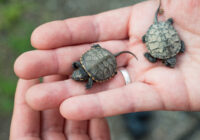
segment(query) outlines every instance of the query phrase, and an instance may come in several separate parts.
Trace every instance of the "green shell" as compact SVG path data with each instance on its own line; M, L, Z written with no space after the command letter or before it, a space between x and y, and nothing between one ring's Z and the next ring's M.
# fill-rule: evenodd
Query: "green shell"
M81 63L83 67L88 74L94 81L99 82L104 81L109 79L116 74L117 68L116 58L115 57L112 53L105 49L100 47L95 47L97 48L91 48L90 50L83 54L83 55L80 60Z
M171 24L171 23L167 21L165 22L158 22L151 25L147 32L145 36L146 48L147 46L148 51L153 57L161 59L165 59L170 58L174 56L178 53L180 52L181 46L181 41L179 37L177 32Z

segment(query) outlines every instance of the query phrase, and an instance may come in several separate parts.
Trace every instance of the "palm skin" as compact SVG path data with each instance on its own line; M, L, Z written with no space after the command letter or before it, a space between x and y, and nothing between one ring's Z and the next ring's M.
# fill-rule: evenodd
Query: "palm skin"
M199 93L200 89L198 85L200 81L200 50L199 46L200 42L200 11L200 2L195 0L179 0L175 1L169 0L162 2L161 7L164 11L163 15L159 16L159 20L165 20L169 18L173 18L175 28L184 42L186 47L185 53L177 56L177 63L174 69L165 66L160 62L153 64L149 62L144 58L144 54L147 50L145 46L142 42L142 37L146 32L148 28L153 22L155 12L158 7L158 2L154 1L147 1L134 6L92 16L82 17L53 22L43 25L34 31L32 37L32 44L37 50L25 53L16 60L15 67L15 71L18 76L25 79L31 79L54 74L70 75L72 72L71 64L79 58L93 43L97 43L114 53L124 50L129 50L137 55L138 61L133 57L126 55L119 56L117 59L118 66L126 67L132 79L132 83L124 87L123 77L120 72L112 79L102 84L95 84L91 90L86 90L83 83L76 82L70 79L67 79L63 81L39 84L31 87L26 94L26 102L34 109L39 110L43 110L60 107L60 112L64 118L75 120L88 120L93 118L109 116L131 112L159 110L183 110L200 111ZM81 29L84 25L84 30Z

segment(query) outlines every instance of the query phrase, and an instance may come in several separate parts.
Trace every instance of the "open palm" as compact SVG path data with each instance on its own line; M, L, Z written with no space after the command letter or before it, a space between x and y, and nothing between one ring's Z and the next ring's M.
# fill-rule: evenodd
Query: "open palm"
M70 76L73 70L71 64L79 59L82 54L90 48L91 44L97 43L114 53L124 50L128 50L136 54L139 60L137 62L134 57L124 54L117 58L118 67L126 67L132 79L132 83L125 86L123 77L120 72L112 79L102 84L95 84L90 91L85 89L85 83L79 83L67 78L66 80L55 82L39 84L31 87L26 94L26 101L31 107L38 110L42 110L60 107L60 111L63 116L68 119L79 120L87 120L92 118L109 116L131 112L157 110L189 110L196 111L200 109L200 88L198 85L200 81L200 50L199 46L200 42L200 2L195 0L177 0L172 2L172 0L162 1L161 9L164 9L164 13L158 20L165 20L171 17L174 19L174 26L178 32L181 38L185 43L186 49L185 53L177 56L177 63L174 69L165 66L160 62L153 64L149 62L144 58L144 54L147 50L141 39L146 32L148 28L153 22L154 16L159 4L157 1L147 1L134 6L111 11L92 16L88 16L69 19L62 21L56 21L45 24L36 29L33 33L32 38L32 45L39 50L24 53L18 58L15 64L15 71L18 76L25 79L30 79L57 74Z

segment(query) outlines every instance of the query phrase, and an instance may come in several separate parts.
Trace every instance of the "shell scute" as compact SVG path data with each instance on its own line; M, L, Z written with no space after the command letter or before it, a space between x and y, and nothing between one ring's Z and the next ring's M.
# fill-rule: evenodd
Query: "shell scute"
M108 79L113 76L116 70L117 65L116 63L116 59L114 55L105 49L98 47L100 48L95 48L91 49L83 55L81 60L80 60L83 67L88 74L89 75L91 76L94 81L99 82L104 81Z
M160 22L152 24L146 34L145 39L147 48L151 55L156 58L163 59L169 58L175 56L180 51L181 47L181 41L176 30L174 28L170 23L166 21L167 22Z

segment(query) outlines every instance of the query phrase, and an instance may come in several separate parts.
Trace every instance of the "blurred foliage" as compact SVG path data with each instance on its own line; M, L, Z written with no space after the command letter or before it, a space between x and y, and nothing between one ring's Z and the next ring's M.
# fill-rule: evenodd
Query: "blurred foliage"
M5 30L11 28L14 23L16 23L16 22L22 14L23 12L23 5L20 3L16 1L17 2L12 2L12 4L8 3L4 4L6 3L1 4L0 7L0 30Z
M16 85L16 81L12 79L10 79L0 76L0 93L3 93L1 94L0 95L0 107L1 113L8 113L8 111L11 111L13 106L13 94L15 91Z
M21 54L23 52L27 51L34 48L32 48L30 42L30 38L32 31L34 28L34 26L30 24L29 24L28 20L27 22L24 22L17 26L19 27L16 29L14 35L13 33L9 34L7 39L5 41L8 43L8 47L9 45L16 53ZM21 31L22 27L24 31Z
M0 107L1 113L7 114L8 113L12 111L14 96L17 81L17 77L14 74L13 69L13 65L15 60L18 55L22 53L31 49L32 49L30 42L30 38L32 31L35 27L37 23L32 23L31 20L27 19L26 14L30 13L29 8L30 4L33 8L34 4L31 3L31 1L17 0L0 0L0 46L4 46L3 50L0 53L0 64L4 66L0 66L4 69L0 69Z
M0 3L4 3L10 0L0 0Z

